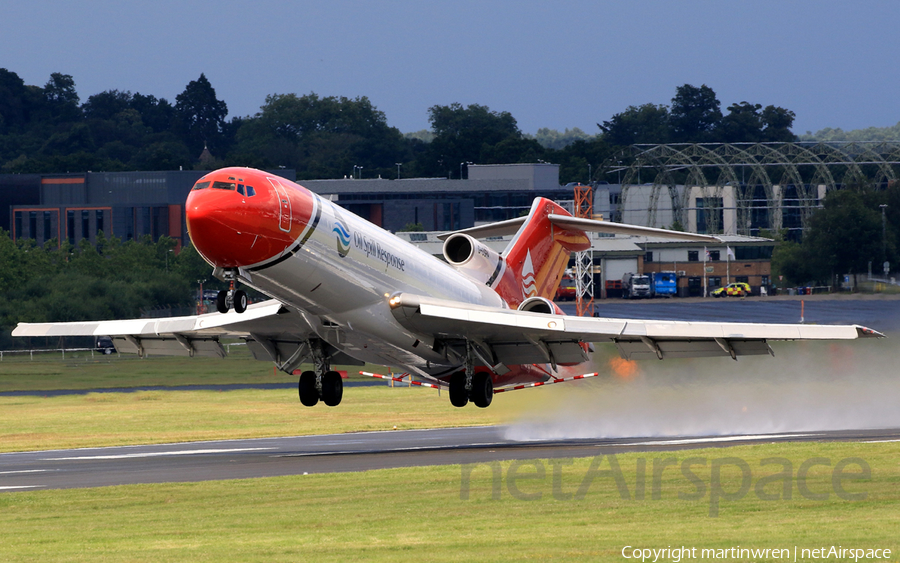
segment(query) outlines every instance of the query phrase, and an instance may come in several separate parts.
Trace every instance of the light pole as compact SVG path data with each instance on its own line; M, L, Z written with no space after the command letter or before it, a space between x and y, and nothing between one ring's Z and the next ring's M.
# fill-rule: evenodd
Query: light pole
M402 163L395 163L395 164L397 167L397 178L399 181L400 177L400 168L402 165Z
M887 204L878 205L880 206L882 213L882 219L883 241L883 260L887 262L886 249L886 220L885 211L888 206Z
M591 185L592 179L592 166L593 165L589 164L588 165L589 172L588 185Z

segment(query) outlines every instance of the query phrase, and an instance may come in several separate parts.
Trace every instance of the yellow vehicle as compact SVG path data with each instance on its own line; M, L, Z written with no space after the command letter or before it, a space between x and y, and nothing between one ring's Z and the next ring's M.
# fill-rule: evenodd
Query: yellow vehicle
M750 295L750 288L749 284L742 282L736 282L720 288L712 292L712 296L716 297L735 296L742 297Z

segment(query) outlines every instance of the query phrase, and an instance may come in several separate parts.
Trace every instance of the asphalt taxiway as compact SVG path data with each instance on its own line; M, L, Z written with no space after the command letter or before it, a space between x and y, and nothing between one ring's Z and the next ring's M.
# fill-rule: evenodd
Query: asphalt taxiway
M376 469L469 463L482 463L498 460L587 457L612 453L666 451L760 443L825 441L900 442L900 429L880 429L727 436L661 437L535 441L517 441L506 437L508 428L504 426L378 432L290 437L12 453L0 454L0 492L93 487L146 483L189 482L372 470Z

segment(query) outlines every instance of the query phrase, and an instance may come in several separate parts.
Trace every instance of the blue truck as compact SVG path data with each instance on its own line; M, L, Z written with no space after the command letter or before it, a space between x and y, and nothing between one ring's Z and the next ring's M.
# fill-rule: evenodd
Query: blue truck
M677 281L676 272L672 271L668 271L664 272L656 272L652 274L652 293L654 297L672 297L677 295Z

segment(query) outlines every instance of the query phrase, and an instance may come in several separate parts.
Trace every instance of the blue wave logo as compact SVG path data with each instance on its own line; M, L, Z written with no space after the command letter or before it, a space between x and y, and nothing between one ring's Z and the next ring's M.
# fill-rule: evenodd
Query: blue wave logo
M346 257L350 249L350 240L351 236L347 228L344 224L342 219L337 214L332 231L336 234L337 249L338 253L341 257Z

